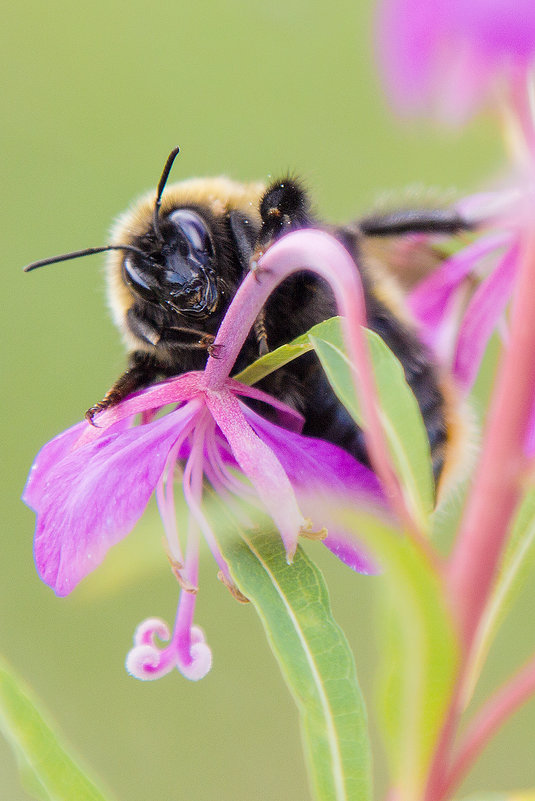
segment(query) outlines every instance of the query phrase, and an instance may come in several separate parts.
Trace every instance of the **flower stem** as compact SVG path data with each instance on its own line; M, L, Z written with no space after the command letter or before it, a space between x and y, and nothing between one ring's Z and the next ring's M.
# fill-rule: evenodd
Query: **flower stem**
M474 636L491 589L500 557L509 532L509 525L520 495L522 469L524 465L524 449L535 389L535 312L532 293L535 282L535 236L528 234L520 250L520 266L511 316L511 333L509 346L503 356L496 390L491 405L482 455L473 488L450 561L449 572L450 597L454 600L466 654L470 650Z
M450 795L462 779L491 737L515 711L535 694L535 656L529 660L527 664L502 686L483 706L472 722L460 744L457 757L447 777L444 791L444 795Z
M427 801L440 801L448 792L449 760L459 723L467 671L471 663L476 633L489 599L498 566L509 532L511 521L520 496L522 471L525 465L524 449L535 391L535 311L532 299L532 289L535 284L535 237L527 232L520 246L520 262L512 308L510 341L503 355L495 392L491 403L482 453L472 492L462 519L459 534L448 565L447 590L456 614L462 643L463 659L452 695L448 714L430 771L426 794Z
M458 680L452 693L448 710L430 769L423 801L442 801L445 795L447 767L449 763L449 754L458 726L460 715L460 684Z

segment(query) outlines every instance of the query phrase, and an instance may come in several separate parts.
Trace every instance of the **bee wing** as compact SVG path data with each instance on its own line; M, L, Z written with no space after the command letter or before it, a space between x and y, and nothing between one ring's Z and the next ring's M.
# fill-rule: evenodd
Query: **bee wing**
M404 291L408 291L425 277L438 268L448 255L447 251L435 242L431 241L429 236L424 234L411 234L402 236L386 237L363 237L360 243L360 251L364 261L372 271L379 272L385 271L396 278L398 283Z

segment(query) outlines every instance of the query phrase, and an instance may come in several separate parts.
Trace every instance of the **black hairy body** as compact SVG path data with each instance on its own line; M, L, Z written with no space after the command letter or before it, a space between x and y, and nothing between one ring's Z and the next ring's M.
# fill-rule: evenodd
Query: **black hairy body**
M452 234L466 227L454 212L415 211L371 217L346 227L325 226L311 214L308 197L298 182L292 179L279 180L267 188L234 184L223 179L205 179L171 186L163 196L161 234L166 237L165 221L178 207L193 210L201 218L212 241L217 307L208 313L193 316L137 295L135 285L129 285L130 295L124 293L124 254L113 252L109 258L111 305L132 351L128 391L162 377L204 367L209 346L235 292L251 265L275 240L289 231L309 227L324 228L341 241L353 258L364 284L368 326L380 336L402 363L407 380L419 404L428 434L436 478L443 468L449 433L448 409L436 367L412 327L396 289L384 274L378 276L368 266L361 246L372 238L422 231ZM324 438L346 449L362 462L368 462L362 433L333 393L314 354L310 352L262 380L260 387L301 412L305 417L304 434ZM315 324L337 313L332 295L326 284L313 274L302 272L290 277L270 296L258 325L249 335L235 366L236 373L265 352L294 339ZM144 200L136 212L128 212L114 232L115 238L149 253L163 253L151 227L151 199ZM140 220L145 222L145 230L132 237L128 235ZM95 411L115 400L112 392ZM120 282L123 288L119 294L114 290ZM132 213L137 223L132 227Z

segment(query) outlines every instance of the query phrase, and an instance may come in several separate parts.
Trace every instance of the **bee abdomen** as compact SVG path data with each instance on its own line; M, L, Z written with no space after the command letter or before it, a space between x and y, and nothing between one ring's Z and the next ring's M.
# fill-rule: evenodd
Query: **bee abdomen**
M399 360L404 370L405 377L418 403L428 437L433 464L435 480L439 478L443 466L444 458L443 454L447 438L447 429L444 398L440 388L437 370L427 349L404 323L381 310L370 318L369 325L385 342Z

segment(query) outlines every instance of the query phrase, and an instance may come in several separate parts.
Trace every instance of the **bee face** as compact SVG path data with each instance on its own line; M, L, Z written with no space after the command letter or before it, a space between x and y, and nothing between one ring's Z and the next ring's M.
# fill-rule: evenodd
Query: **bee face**
M244 274L229 221L229 215L236 214L247 220L253 238L260 227L259 203L264 187L258 183L248 184L238 183L225 178L210 178L189 180L168 186L163 194L157 228L154 224L154 192L147 193L119 218L111 233L112 241L132 246L134 251L110 251L107 262L108 297L115 323L121 331L128 349L154 353L166 362L175 364L184 356L185 370L203 367L202 353L185 353L184 348L199 341L201 333L214 335L233 294Z
M123 278L134 294L148 302L168 308L186 317L202 320L217 310L218 303L217 267L215 247L207 224L196 211L186 208L179 208L168 214L159 225L157 233L153 230L134 244L145 256L135 252L127 253L123 261Z

